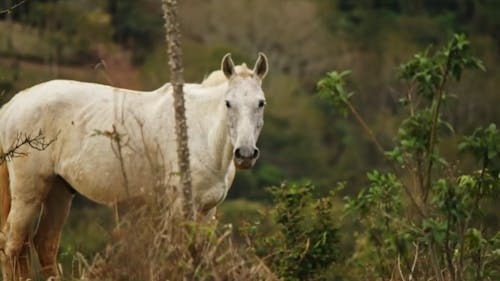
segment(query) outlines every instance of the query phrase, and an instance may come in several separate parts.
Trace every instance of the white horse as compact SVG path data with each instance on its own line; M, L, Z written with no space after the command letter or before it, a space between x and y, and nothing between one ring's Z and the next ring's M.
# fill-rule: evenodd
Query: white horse
M8 151L17 142L20 135L36 134L41 131L46 140L54 140L46 149L36 150L28 145L20 146L18 153L30 155L11 159L0 165L0 199L4 203L2 208L4 223L0 239L0 247L4 281L26 276L28 268L23 258L28 232L33 221L42 209L37 232L34 237L34 247L38 253L39 261L45 276L57 276L56 258L61 232L69 211L75 191L94 201L112 206L127 199L140 197L157 184L158 177L154 176L160 166L164 179L176 184L177 158L172 88L169 83L152 92L140 92L96 84L71 81L56 80L37 85L19 93L0 110L0 153ZM236 168L246 169L252 167L259 155L256 143L263 125L265 97L260 85L268 70L267 58L260 53L252 71L245 64L235 67L229 53L222 59L221 70L213 72L202 84L188 84L184 86L194 201L199 211L208 212L224 199L233 180Z

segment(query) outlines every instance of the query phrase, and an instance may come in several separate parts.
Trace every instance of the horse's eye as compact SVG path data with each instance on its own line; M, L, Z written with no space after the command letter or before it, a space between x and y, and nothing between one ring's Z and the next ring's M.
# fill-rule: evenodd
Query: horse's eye
M264 107L265 103L265 101L264 100L260 100L258 104L259 109L260 108Z
M226 99L225 104L227 108L231 108L231 105L229 101L227 100Z

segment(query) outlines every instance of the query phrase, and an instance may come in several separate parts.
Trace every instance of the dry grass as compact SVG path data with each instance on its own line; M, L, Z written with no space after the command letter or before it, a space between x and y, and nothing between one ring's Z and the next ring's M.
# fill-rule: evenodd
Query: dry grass
M232 229L230 225L218 227L215 220L200 222L189 222L184 220L177 205L171 197L164 194L157 194L140 207L130 211L122 217L115 233L116 240L108 246L104 252L89 262L81 259L82 269L81 276L76 280L114 280L118 281L151 280L277 280L260 259L253 254L251 250L239 247L232 242Z

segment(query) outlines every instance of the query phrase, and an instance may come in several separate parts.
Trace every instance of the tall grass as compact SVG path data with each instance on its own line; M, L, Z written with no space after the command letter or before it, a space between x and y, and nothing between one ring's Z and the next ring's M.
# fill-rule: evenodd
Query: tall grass
M230 224L220 227L214 219L207 219L201 222L188 221L184 220L175 195L167 188L151 197L139 207L129 211L121 218L116 231L116 241L107 246L104 252L98 255L91 261L82 260L83 270L77 280L115 280L119 281L148 280L277 280L259 258L252 254L251 250L236 246L232 241L232 228Z

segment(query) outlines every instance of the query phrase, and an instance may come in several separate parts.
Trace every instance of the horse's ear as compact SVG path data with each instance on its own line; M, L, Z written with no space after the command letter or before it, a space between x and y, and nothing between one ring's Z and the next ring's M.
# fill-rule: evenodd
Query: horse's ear
M225 76L229 79L235 74L235 68L234 63L231 57L231 56L230 52L223 57L221 64L221 69Z
M266 56L261 52L258 53L258 58L255 64L253 71L261 80L267 75L268 69L268 60Z

